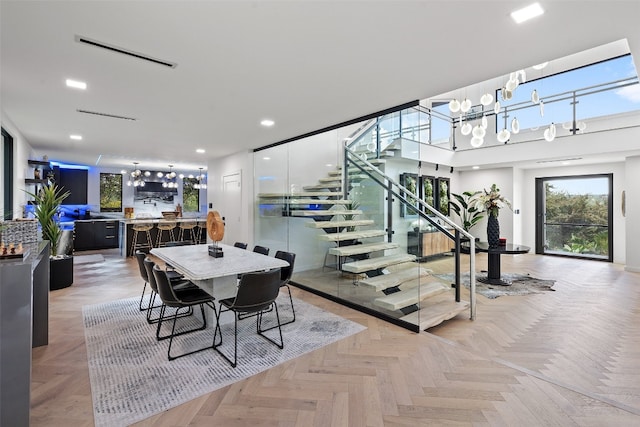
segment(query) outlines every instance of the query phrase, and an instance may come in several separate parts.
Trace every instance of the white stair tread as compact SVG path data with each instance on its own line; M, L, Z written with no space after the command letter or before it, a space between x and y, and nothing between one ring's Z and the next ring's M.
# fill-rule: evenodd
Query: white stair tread
M350 215L359 215L363 213L361 210L343 210L333 209L331 210L297 210L291 211L291 216L299 216L303 217L314 216L327 216Z
M393 243L381 242L383 243L378 243L362 244L338 247L328 249L329 254L344 257L360 254L369 253L383 250L399 248L399 244Z
M365 286L373 288L376 291L380 291L392 287L398 286L407 281L429 276L429 270L422 267L418 268L413 268L407 269L393 273L387 274L365 279L358 282L359 286Z
M308 222L304 225L311 228L331 228L336 227L359 226L364 226L373 225L375 221L373 220L368 220L352 220L330 221L322 221Z
M387 163L386 162L386 160L382 159L370 159L372 160L368 160L368 162L375 166L378 165ZM338 165L337 168L340 169L342 168L342 165Z
M339 182L341 181L341 177L327 177L325 178L321 178L317 180L321 183L326 183Z
M343 193L331 191L326 191L324 192L309 192L287 193L259 193L258 196L260 198L292 198L315 197L341 197Z
M415 279L411 284L407 283L406 288L394 293L376 298L373 302L376 306L393 311L419 303L420 301L432 296L449 291L441 282L434 281L432 282L418 284L418 279Z
M447 300L441 299L437 296L426 300L421 303L421 309L400 318L402 320L412 324L419 325L419 330L424 330L436 326L445 321L451 319L460 313L469 310L469 302L466 301L456 302L453 296L448 296Z
M391 265L409 261L417 259L414 255L406 254L398 254L396 255L384 256L370 259L351 262L342 264L341 270L353 273L362 273Z
M329 199L291 199L288 203L292 205L303 204L323 204L328 205L326 204L333 205L349 205L353 202L351 200L339 199L335 200Z
M360 230L352 232L332 233L328 233L323 235L318 236L319 239L325 241L334 241L332 242L348 240L360 239L383 236L387 234L385 230Z

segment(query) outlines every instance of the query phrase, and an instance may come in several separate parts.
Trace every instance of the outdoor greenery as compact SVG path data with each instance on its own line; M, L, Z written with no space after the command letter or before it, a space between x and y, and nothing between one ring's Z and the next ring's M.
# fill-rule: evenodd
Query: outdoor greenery
M199 189L194 187L199 181L195 178L186 178L186 176L183 180L183 210L186 212L195 212L199 211Z
M570 194L566 191L557 191L551 183L545 183L546 235L547 250L607 256L608 252L608 195L576 194Z
M443 215L448 216L449 214L449 187L448 189L449 181L447 180L439 180L439 190L438 205L438 209Z
M43 239L50 241L52 255L57 255L57 250L62 231L57 217L61 204L69 195L69 191L63 192L63 189L54 184L45 185L36 193L26 192L33 197L36 205L35 210L35 215L41 226Z
M118 212L122 211L122 174L110 173L100 173L100 211L105 212Z

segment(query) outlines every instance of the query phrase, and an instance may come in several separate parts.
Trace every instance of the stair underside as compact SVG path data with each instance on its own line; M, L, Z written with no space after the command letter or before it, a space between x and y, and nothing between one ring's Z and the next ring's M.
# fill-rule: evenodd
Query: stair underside
M337 191L335 192L341 192L342 187L341 183L327 183L325 184L311 185L307 186L303 186L303 190L310 190L329 189L333 189Z
M400 319L409 323L419 325L419 330L424 330L438 325L443 322L452 318L465 311L469 311L469 302L466 301L456 302L450 293L444 293L422 301L420 310L401 317Z
M373 225L375 221L373 220L342 220L338 221L324 221L308 222L304 225L311 228L333 228L337 227L360 226L366 226Z
M359 285L373 288L376 291L381 291L385 289L398 286L405 282L410 280L426 278L429 274L429 270L422 267L418 268L413 268L365 279L359 281Z
M259 198L298 198L321 197L341 197L343 193L333 191L317 192L312 192L308 192L288 193L263 193L257 194Z
M383 230L361 230L363 231L358 231L338 233L332 233L320 235L318 236L319 240L336 242L340 241L378 237L386 235L386 232Z
M442 282L435 281L424 283L424 279L413 279L400 285L400 291L387 295L379 297L374 299L373 304L382 308L393 311L401 309L412 305L417 304L421 301L439 294L446 292L451 296L449 289L444 286Z
M306 217L325 216L351 215L359 215L364 212L360 210L345 210L333 209L331 210L294 210L290 212L291 217L292 216Z
M380 243L362 244L331 248L328 250L329 254L344 257L374 252L383 250L394 249L398 248L400 244L394 243L384 243Z
M413 255L407 254L397 254L388 256L381 257L351 262L342 264L341 270L353 273L362 273L386 267L392 265L414 260L417 258Z
M299 205L308 204L314 204L335 205L349 205L353 202L351 200L339 199L335 200L319 199L291 199L287 201L290 205L294 205L299 204Z

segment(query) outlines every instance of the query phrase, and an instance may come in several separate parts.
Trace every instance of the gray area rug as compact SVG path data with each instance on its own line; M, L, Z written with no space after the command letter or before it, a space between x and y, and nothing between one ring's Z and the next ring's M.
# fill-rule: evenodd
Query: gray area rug
M155 325L149 325L145 319L145 314L138 309L139 298L130 298L102 304L83 306L83 311L88 360L96 426L123 426L131 424L238 381L361 331L366 327L294 298L296 322L283 326L284 350L280 349L255 334L255 318L239 321L238 366L234 369L213 350L207 350L171 361L167 360L168 340L158 342L155 337ZM210 324L206 330L184 335L173 341L172 354L180 353L185 348L193 349L210 345L213 337L213 329ZM233 353L233 314L224 313L221 320L226 354ZM279 301L281 322L291 318L291 307L281 294ZM192 317L178 320L178 328L187 326L193 321ZM269 313L263 318L263 323L272 317ZM266 335L277 334L276 328ZM163 333L169 332L169 322ZM212 311L207 307L205 312L209 315Z
M508 286L498 285L493 285L480 282L479 280L488 276L480 272L476 276L476 292L488 298L493 299L507 295L524 295L549 291L556 291L552 288L556 281L535 278L529 275L510 273L504 273L501 275L502 279L512 283ZM463 273L461 276L461 282L466 288L470 288L470 282L469 273ZM453 283L453 274L436 275L441 279Z

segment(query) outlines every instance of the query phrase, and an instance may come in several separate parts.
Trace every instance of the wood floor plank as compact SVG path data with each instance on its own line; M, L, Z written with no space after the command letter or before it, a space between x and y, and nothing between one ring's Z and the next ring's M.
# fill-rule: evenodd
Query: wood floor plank
M502 271L528 273L535 277L556 280L555 292L493 299L478 296L477 319L471 322L464 312L436 327L417 334L294 287L293 296L367 326L367 330L142 421L139 426L342 426L418 426L435 425L512 426L567 426L640 425L640 275L610 263L528 255L502 258ZM75 265L73 287L50 292L50 345L33 350L31 426L93 426L93 413L81 306L141 295L142 283L134 259L122 259L116 251L102 251L104 263ZM486 267L486 255L478 254L478 269ZM427 267L437 272L438 260L429 262ZM468 300L468 290L462 289L462 298Z

